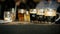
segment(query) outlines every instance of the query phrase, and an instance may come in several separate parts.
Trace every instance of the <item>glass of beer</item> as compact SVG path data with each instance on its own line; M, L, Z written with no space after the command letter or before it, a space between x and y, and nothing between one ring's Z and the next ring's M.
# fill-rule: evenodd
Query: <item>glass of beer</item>
M44 23L44 9L36 9L38 10L37 13L37 18L39 23L42 24Z
M24 21L24 14L25 10L23 9L18 9L18 17L19 21Z
M29 22L30 22L30 15L29 11L26 11L24 15L24 21Z
M30 21L33 23L37 23L37 19L36 12L37 14L37 9L30 9Z
M45 10L45 15L47 19L47 23L49 24L53 24L54 20L55 22L56 14L56 10L55 10L51 8Z
M12 12L6 11L4 13L4 21L7 22L12 22L12 18L11 13Z
M16 12L14 8L12 8L11 14L13 22L14 20L15 22L16 16Z

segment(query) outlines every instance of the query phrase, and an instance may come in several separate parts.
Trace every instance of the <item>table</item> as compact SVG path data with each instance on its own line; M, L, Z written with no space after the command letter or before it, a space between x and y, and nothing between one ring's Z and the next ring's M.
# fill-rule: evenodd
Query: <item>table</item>
M11 24L13 25L9 24L0 24L0 33L3 34L60 34L60 24L13 24L15 25Z

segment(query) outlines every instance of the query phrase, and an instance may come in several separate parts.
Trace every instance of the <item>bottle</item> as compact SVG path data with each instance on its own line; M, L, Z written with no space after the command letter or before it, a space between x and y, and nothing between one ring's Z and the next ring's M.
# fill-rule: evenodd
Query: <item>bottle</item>
M30 22L30 15L28 11L26 11L24 15L24 21L29 22Z

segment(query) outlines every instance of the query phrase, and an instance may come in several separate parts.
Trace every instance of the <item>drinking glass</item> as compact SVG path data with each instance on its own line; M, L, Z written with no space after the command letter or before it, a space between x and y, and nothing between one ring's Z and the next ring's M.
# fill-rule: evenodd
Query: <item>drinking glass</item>
M56 10L51 8L47 9L45 11L45 16L47 19L47 23L49 24L53 24L53 21L55 21L56 15Z
M12 22L12 17L11 12L7 11L6 11L4 13L4 21L7 22Z
M44 9L38 9L37 14L37 18L39 23L42 24L44 23Z
M18 9L18 17L19 21L24 21L24 14L25 10L23 9Z

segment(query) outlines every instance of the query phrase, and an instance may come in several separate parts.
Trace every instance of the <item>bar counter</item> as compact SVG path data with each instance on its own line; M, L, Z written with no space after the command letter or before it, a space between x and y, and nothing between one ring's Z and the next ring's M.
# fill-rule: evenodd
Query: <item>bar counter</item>
M5 23L7 24L2 23L4 24L0 24L0 33L3 34L60 34L60 24L18 24L18 22L14 24L8 23L10 24Z

